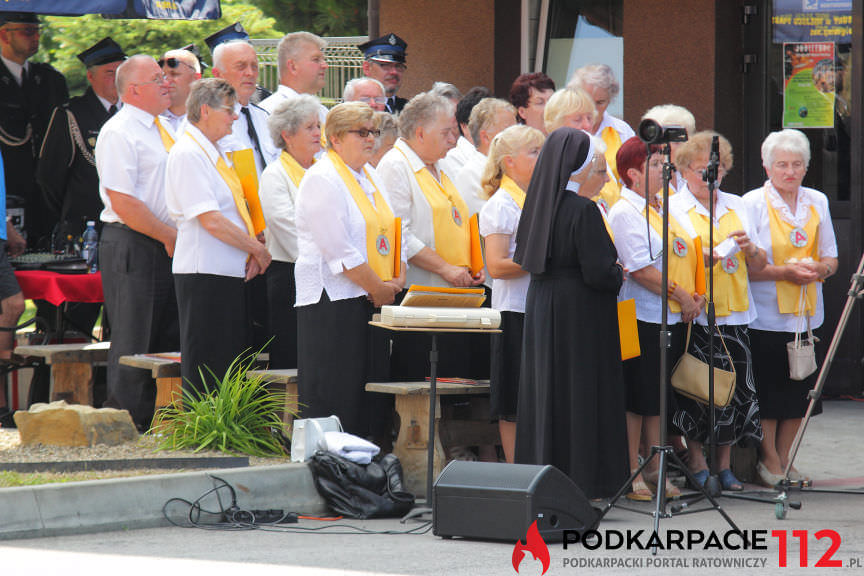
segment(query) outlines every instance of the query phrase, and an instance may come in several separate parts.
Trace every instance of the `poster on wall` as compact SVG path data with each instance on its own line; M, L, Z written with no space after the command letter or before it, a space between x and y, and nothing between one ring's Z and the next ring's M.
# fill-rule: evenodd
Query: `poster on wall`
M783 128L834 128L835 88L835 70L834 66L835 46L833 42L810 42L806 43L783 43L784 60L784 95Z
M852 43L852 0L773 0L773 14L772 18L773 42L777 44L788 42L823 42Z

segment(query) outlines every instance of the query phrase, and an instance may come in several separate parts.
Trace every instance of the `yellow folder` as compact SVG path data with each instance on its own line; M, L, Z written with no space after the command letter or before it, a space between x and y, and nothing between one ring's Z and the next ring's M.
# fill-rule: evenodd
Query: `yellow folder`
M394 279L399 277L401 274L401 218L396 217L394 227L394 245L393 250L394 260L393 275Z
M469 220L470 246L470 268L471 274L475 276L483 269L484 265L479 229L479 221L478 214L475 213Z
M621 359L625 360L638 357L641 353L639 341L636 314L635 299L629 299L618 302L618 318Z
M253 150L251 149L238 150L231 153L231 159L235 169L240 179L241 183L247 203L255 234L258 234L265 229L266 225L258 194L258 179Z
M705 260L702 248L701 237L697 235L694 239L695 249L698 256L697 261L697 268L695 282L695 292L701 295L706 294L706 272L704 264L704 260Z

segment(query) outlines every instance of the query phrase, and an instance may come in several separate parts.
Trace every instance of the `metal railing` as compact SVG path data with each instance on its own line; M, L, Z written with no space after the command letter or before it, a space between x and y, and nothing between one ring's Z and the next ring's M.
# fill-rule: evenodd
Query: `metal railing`
M318 95L322 102L329 107L342 101L342 92L347 81L363 75L362 69L363 55L356 46L368 40L366 36L354 37L330 37L324 38L327 43L324 54L329 67L326 74L326 84ZM259 83L269 90L274 91L278 85L277 46L280 39L260 39L251 41L258 55L259 65Z

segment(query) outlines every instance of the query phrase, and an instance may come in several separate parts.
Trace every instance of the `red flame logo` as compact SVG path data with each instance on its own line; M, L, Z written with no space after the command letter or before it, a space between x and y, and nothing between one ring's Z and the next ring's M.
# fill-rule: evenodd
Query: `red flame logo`
M543 570L541 574L545 574L550 565L550 557L548 549L545 542L539 532L535 520L529 528L526 534L526 544L523 545L521 540L517 541L514 547L512 558L512 564L516 572L519 573L519 567L527 552L531 553L535 561L539 559L542 564Z

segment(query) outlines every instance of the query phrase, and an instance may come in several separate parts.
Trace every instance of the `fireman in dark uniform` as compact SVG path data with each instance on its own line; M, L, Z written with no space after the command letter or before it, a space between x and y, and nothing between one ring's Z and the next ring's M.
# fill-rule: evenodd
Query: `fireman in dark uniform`
M55 108L40 153L37 171L37 181L41 189L55 239L55 248L62 248L68 236L80 237L89 219L97 222L97 230L101 228L100 214L104 206L99 195L99 182L93 152L99 131L104 123L118 108L119 102L115 81L115 71L126 57L121 47L108 36L77 56L86 67L89 86L83 95L71 98L67 103Z
M48 248L50 229L35 178L37 158L53 109L68 100L68 88L64 77L50 65L27 61L39 50L40 22L34 13L0 13L0 100L0 146L6 169L7 206L13 207L16 202L9 197L22 198L25 208L24 225L30 247Z

